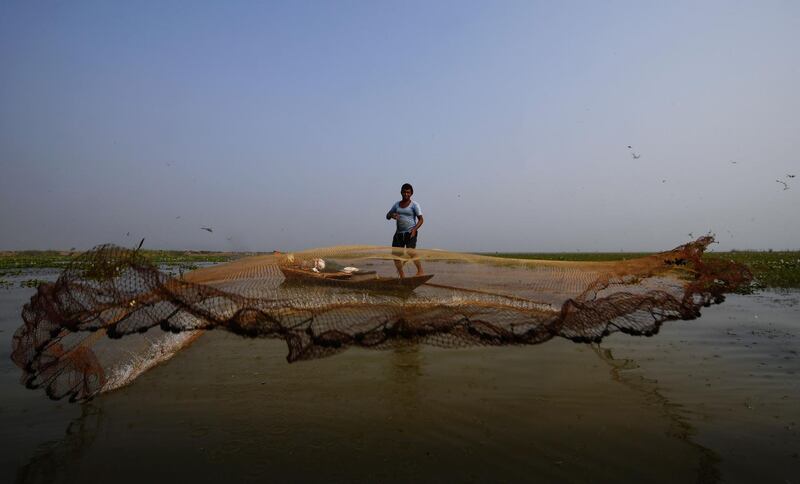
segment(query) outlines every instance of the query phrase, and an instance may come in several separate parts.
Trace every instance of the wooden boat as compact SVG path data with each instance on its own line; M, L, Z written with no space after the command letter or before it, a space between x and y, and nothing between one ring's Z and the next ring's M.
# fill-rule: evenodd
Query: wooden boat
M339 272L315 272L297 267L283 266L281 270L286 279L285 283L296 284L312 284L343 287L348 288L380 291L397 292L412 291L432 278L434 274L430 274L400 278L390 278L378 276L375 271L360 271L355 273Z

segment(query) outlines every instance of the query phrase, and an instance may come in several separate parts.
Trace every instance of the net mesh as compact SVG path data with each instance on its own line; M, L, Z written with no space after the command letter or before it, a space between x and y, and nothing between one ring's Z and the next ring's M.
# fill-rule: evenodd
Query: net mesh
M316 249L297 253L254 256L175 277L165 274L136 251L105 245L76 257L55 282L42 284L22 312L24 323L13 336L12 360L23 370L22 382L31 388L43 388L51 398L87 399L131 382L139 374L169 358L208 329L222 328L247 337L276 338L286 341L289 362L329 356L352 346L381 349L409 341L445 347L476 345L532 345L560 336L579 342L594 342L615 331L639 335L655 334L663 321L698 318L700 306L722 302L724 295L749 283L752 276L744 266L720 259L704 260L701 254L714 239L706 236L670 251L631 260L608 262L576 262L508 259L435 250L419 250L407 254L388 247L353 246ZM398 278L396 266L417 260L427 276Z

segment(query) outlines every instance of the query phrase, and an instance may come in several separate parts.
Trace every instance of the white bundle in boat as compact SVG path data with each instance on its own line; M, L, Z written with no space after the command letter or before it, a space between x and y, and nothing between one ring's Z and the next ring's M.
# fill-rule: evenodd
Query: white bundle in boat
M326 265L324 260L320 258L316 258L312 260L313 266L311 269L312 271L317 273L323 270L324 270Z

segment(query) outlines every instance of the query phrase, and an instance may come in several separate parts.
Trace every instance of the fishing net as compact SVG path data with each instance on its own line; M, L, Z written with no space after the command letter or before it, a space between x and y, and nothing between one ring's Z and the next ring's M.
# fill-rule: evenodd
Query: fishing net
M44 388L51 398L87 399L126 384L144 371L165 360L209 329L224 329L248 337L281 339L288 345L288 362L329 356L353 346L382 349L413 342L445 347L477 345L533 345L561 336L578 342L594 342L615 331L639 335L655 334L663 321L699 317L699 307L723 301L723 295L747 284L752 277L745 267L729 261L702 259L702 253L714 239L706 236L670 251L636 259L611 262L576 262L508 259L435 250L418 250L407 253L386 247L354 246L317 249L298 253L255 256L173 277L159 270L137 251L103 245L76 258L54 283L42 284L22 313L24 324L14 334L12 359L23 371L22 381L30 388ZM398 264L412 272L403 279L397 277ZM418 261L427 276L412 275Z

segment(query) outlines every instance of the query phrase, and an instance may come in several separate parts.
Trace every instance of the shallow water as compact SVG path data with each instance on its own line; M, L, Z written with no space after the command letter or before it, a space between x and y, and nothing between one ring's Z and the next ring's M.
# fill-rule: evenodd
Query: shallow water
M144 374L129 386L80 405L49 401L42 392L28 390L18 383L19 371L9 359L11 337L21 322L19 313L35 289L0 289L0 422L2 428L0 482L75 482L89 479L131 482L180 478L197 482L286 480L369 481L500 481L729 482L800 482L800 292L732 296L722 305L705 309L700 320L666 323L657 336L646 338L614 334L597 347L559 339L531 347L446 349L406 346L384 351L351 350L330 358L287 365L285 344L274 340L249 340L221 331L209 332L170 361ZM53 278L55 272L39 271L21 277Z

